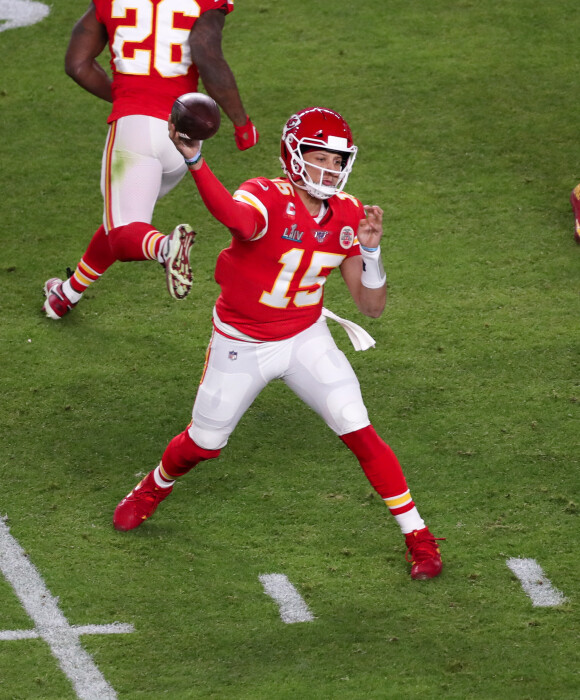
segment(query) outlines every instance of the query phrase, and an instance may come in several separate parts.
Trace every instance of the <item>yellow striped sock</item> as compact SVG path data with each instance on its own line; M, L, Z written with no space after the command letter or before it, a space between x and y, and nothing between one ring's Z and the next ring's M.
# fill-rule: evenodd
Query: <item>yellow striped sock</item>
M158 254L161 243L165 238L165 235L156 230L152 230L143 238L142 247L143 254L147 259L158 260Z

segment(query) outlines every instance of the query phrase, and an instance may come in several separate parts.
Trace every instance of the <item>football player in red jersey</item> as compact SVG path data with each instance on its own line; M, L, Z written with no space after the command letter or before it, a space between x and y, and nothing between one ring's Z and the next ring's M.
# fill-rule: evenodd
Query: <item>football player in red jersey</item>
M214 328L189 427L170 441L159 464L117 506L113 519L114 528L124 531L138 527L171 491L174 481L203 460L216 458L246 410L268 382L279 377L312 408L354 453L372 486L381 495L403 532L412 563L411 576L415 579L429 579L441 573L442 563L436 539L427 528L414 503L397 457L371 425L356 376L345 355L337 348L325 321L330 316L345 326L358 350L375 343L361 328L332 314L323 307L324 282L333 269L338 268L359 310L367 316L380 317L386 302L386 277L381 260L382 210L377 206L363 206L360 201L343 191L357 153L348 124L336 111L312 107L291 116L284 128L280 147L284 178L255 178L243 183L233 196L222 185L201 156L201 142L185 145L169 122L170 135L178 150L182 153L207 208L232 234L231 245L220 253L214 275L221 289L213 314Z
M155 202L174 187L188 170L167 135L167 119L175 99L185 93L197 91L199 77L210 96L214 98L233 123L236 146L242 151L258 143L258 134L243 106L234 76L222 53L221 40L226 15L233 10L234 0L93 0L85 13L74 26L65 58L65 71L85 90L113 105L108 119L109 129L102 161L101 185L104 201L104 218L70 279L51 278L44 285L45 302L43 308L49 318L56 320L68 313L79 301L84 291L116 261L156 260L165 267L168 290L174 298L183 299L190 291L192 282L190 251L196 234L184 223L166 237L151 225ZM110 50L112 79L96 60L108 44Z

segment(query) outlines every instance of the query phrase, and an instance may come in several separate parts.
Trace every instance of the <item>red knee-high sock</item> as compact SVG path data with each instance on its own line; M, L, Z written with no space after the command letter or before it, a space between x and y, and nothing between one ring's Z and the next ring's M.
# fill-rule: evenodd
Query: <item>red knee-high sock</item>
M82 294L87 288L91 284L95 281L115 262L116 258L111 250L104 226L102 224L94 234L82 258L78 264L74 273L69 281L72 289L79 294Z
M389 446L379 437L373 427L370 425L363 429L341 436L342 440L357 457L370 483L383 499L398 523L403 533L407 533L424 528L425 524L418 512L407 485L406 480L399 462L396 456Z
M398 495L407 490L407 484L400 464L396 456L389 446L378 436L372 425L370 425L360 430L340 436L342 440L356 456L370 483L383 499Z
M162 457L161 464L163 470L170 479L175 479L185 474L193 468L201 461L219 457L221 450L207 450L200 447L193 441L189 435L187 429L171 440Z
M133 222L126 225L113 228L109 232L109 241L111 249L116 259L123 262L130 261L157 260L160 248L166 237L150 224L142 222Z

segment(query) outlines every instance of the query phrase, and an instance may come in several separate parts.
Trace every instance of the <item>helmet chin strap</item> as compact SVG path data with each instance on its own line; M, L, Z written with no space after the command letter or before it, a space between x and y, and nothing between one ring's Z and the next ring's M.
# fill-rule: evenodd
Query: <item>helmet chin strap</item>
M313 197L320 200L324 200L328 199L338 192L337 188L333 187L327 187L323 185L315 185L308 183L305 187L306 191ZM333 190L328 192L324 190Z
M337 193L337 189L333 187L329 187L322 185L316 185L311 182L307 182L303 180L296 181L292 180L294 186L305 191L314 198L320 200L324 200L328 199Z
M299 161L301 171L299 174L303 184L295 183L296 186L304 190L311 196L317 199L324 200L328 199L341 191L346 183L349 174L341 171L335 171L324 168L308 162L307 166L320 172L318 183L314 181L308 172L304 161ZM327 185L321 184L326 172L334 176L338 175L336 185Z

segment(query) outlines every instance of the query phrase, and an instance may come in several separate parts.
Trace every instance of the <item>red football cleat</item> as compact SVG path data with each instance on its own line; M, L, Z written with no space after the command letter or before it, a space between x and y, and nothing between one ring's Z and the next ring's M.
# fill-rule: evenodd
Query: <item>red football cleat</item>
M77 304L71 302L62 290L63 281L58 278L51 278L44 284L44 294L46 298L43 308L48 317L54 320L58 320L67 314Z
M156 484L152 471L119 503L115 510L113 518L113 524L115 529L121 531L126 531L137 528L145 520L153 515L161 501L165 499L173 490L173 486L165 488L161 488Z
M412 563L411 573L411 577L416 580L421 580L433 578L439 575L442 569L442 564L439 547L435 542L446 538L435 538L430 532L428 528L423 528L404 535L408 549L406 555L406 560Z
M580 185L577 185L571 193L570 197L570 201L573 209L575 220L575 233L574 235L576 243L580 244Z

